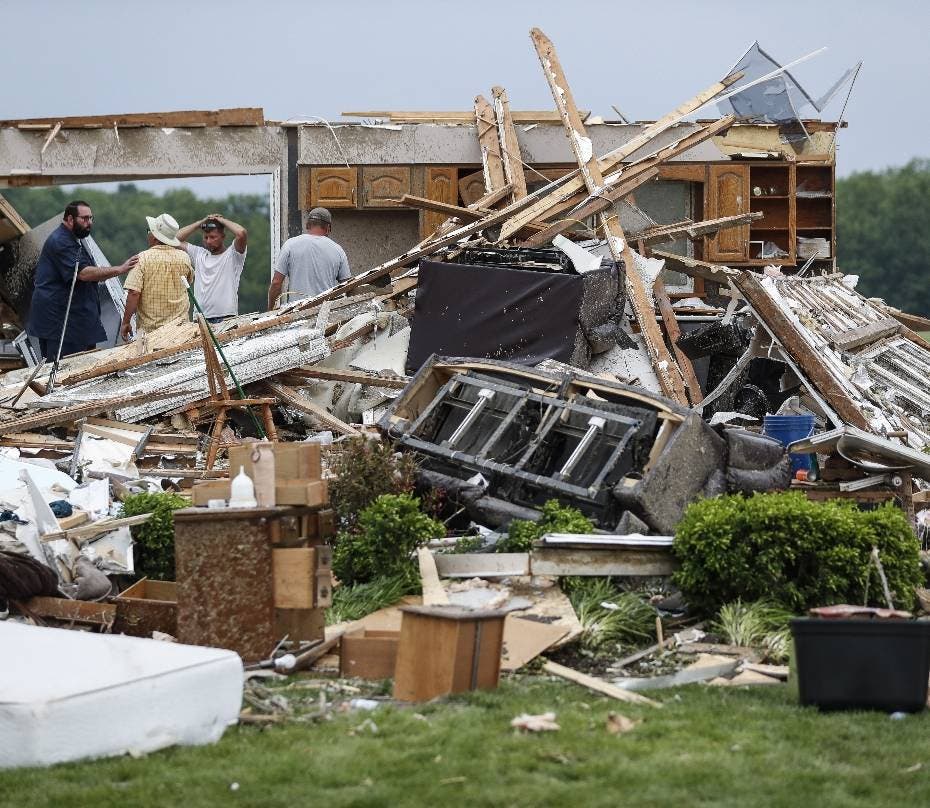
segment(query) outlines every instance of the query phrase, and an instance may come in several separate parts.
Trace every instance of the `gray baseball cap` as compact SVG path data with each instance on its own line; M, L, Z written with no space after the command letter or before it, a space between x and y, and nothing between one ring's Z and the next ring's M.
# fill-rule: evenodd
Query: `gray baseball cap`
M330 225L332 224L332 217L330 211L325 208L319 207L312 209L309 213L307 219L308 222L314 221L317 222L321 222Z

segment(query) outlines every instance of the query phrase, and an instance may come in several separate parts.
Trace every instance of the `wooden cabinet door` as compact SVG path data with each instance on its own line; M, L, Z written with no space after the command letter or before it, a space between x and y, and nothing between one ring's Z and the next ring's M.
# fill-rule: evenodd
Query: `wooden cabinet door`
M357 208L358 188L358 173L357 168L341 167L312 167L310 173L310 207L341 208Z
M429 199L450 204L457 204L458 196L458 169L453 167L426 167L425 196ZM440 224L448 218L446 214L429 211L422 211L420 220L421 240L424 239L438 228Z
M480 170L464 176L459 180L459 191L462 201L465 206L471 205L478 201L486 194L483 170Z
M747 213L750 205L749 166L745 165L720 164L708 166L708 179L705 191L705 219L713 219ZM714 261L746 262L749 258L749 224L743 226L728 228L705 238L705 260Z
M411 192L411 169L407 166L367 166L362 168L362 185L361 206L367 208L376 208L397 207L402 196Z

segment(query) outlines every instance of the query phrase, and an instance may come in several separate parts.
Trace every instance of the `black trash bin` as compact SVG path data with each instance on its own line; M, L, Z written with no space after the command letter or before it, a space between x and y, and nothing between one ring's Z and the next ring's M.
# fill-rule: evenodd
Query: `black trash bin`
M888 711L917 712L926 706L930 668L930 621L891 619L834 619L798 618L791 621L800 701L803 705L814 705L822 710L873 709Z

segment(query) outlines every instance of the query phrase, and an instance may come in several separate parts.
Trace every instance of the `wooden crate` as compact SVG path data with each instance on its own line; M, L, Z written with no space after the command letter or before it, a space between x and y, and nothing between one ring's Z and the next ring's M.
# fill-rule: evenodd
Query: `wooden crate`
M403 615L395 670L394 697L404 701L425 701L443 695L477 689L495 689L499 680L505 611L469 610L453 606L409 606L402 608Z
M340 661L340 675L373 680L389 679L394 676L400 632L394 631L361 630L345 634L341 640Z

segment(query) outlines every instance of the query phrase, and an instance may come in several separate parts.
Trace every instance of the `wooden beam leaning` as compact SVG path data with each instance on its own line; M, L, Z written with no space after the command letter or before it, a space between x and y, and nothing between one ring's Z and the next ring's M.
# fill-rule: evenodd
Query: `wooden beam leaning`
M688 399L677 363L666 347L663 336L656 322L653 305L649 302L631 250L617 218L601 214L601 224L614 260L626 266L625 281L634 316L640 327L650 361L665 395L683 405L688 406ZM533 28L531 35L556 105L562 116L564 126L589 194L596 194L604 185L604 179L593 151L553 45L540 29Z
M334 416L325 409L299 394L293 389L272 381L266 381L266 386L278 399L280 404L291 407L314 417L320 421L323 425L344 435L355 436L360 434L358 430Z
M508 184L505 173L498 132L497 119L492 105L483 95L477 95L474 102L475 117L482 162L485 190L487 194L491 194Z
M765 324L781 345L840 418L848 424L869 432L873 431L864 415L821 360L816 351L802 336L794 325L769 296L758 277L753 272L743 271L736 277L735 284L755 313Z
M527 196L527 189L519 145L507 95L503 87L495 86L492 90L500 147L504 160L504 172L507 182L514 185L513 200L517 201Z
M699 260L658 250L652 250L650 255L666 260L666 268L697 278L727 286L729 281L734 280L739 277L740 271L721 265L713 264Z
M663 281L661 277L657 277L653 286L654 296L674 353L682 372L692 406L699 404L703 399L703 394L690 358L677 346L677 342L681 335L676 316Z
M575 220L579 220L598 212L630 192L624 186L634 182L645 171L655 172L649 177L643 177L633 188L658 174L659 166L664 162L686 151L729 128L735 120L735 116L727 116L704 127L659 150L644 160L623 168L607 177L603 184L572 208L562 221L554 223L544 231L551 238L569 228Z
M696 222L687 222L651 228L640 233L630 235L631 240L647 245L672 241L683 236L692 239L721 230L744 225L764 217L764 213L760 211L753 211L747 213Z
M608 172L660 134L680 122L688 115L705 104L740 78L742 74L733 74L709 87L654 123L648 126L639 134L623 145L609 152L598 161L598 167L602 173ZM500 240L506 239L526 223L546 217L546 213L555 205L570 199L576 193L584 190L585 186L579 170L566 177L565 183L542 198L531 208L526 209L521 215L516 217L502 229Z

